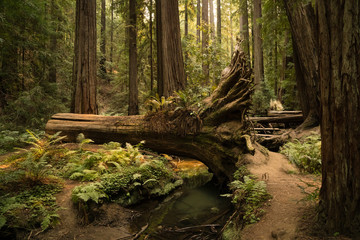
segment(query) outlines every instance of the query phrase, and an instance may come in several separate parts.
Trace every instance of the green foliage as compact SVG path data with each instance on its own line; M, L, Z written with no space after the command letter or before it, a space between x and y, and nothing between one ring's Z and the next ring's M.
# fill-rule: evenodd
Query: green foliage
M58 223L59 216L56 212L58 209L55 199L54 194L59 192L59 187L54 185L39 185L27 190L14 194L8 194L0 197L0 229L5 233L13 230L14 229L22 229L29 230L37 228L41 228L41 232Z
M16 148L18 147L22 147L31 139L31 135L27 132L14 131L8 130L4 130L0 131L0 154L3 154L7 152L12 151ZM40 135L43 135L43 132L39 132L36 134Z
M81 201L86 204L90 200L98 203L100 199L104 199L108 198L126 206L134 204L147 197L148 196L160 196L168 194L171 191L182 184L182 180L176 177L174 173L166 165L162 160L150 160L143 163L133 165L129 165L126 167L116 168L110 173L103 174L100 178L100 182L92 183L77 187L73 192L73 200L77 202Z
M254 223L258 221L260 216L263 212L261 209L263 203L271 197L267 192L265 182L255 180L253 176L249 175L249 172L244 165L234 173L234 182L229 183L229 187L233 194L226 194L221 196L232 197L232 203L236 205L236 210L238 213L238 222L244 225Z
M309 173L320 174L321 172L321 140L319 135L314 135L307 137L303 140L296 140L287 143L281 148L280 152L286 155L289 159L291 163L298 167L300 171Z
M259 216L262 212L260 208L263 202L269 199L269 195L266 190L266 186L265 182L252 179L248 176L245 176L243 181L236 180L230 183L229 186L234 192L232 198L232 202L241 208L241 212L243 215L243 221L248 224L249 223L254 223L259 220Z
M77 203L81 201L86 202L90 201L94 201L95 203L99 203L100 200L107 197L107 195L102 191L103 186L99 183L95 182L97 183L92 183L80 186L75 187L72 192L72 199L74 203Z

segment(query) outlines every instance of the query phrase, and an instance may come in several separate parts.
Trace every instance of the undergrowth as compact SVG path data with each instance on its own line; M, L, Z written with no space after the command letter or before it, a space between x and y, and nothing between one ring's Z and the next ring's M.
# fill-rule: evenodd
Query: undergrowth
M312 135L302 140L295 140L291 142L286 143L280 150L280 152L286 155L291 163L298 167L301 172L305 172L313 174L321 174L321 142L320 135Z
M266 186L265 182L256 180L254 176L250 175L250 173L245 166L241 166L234 174L234 181L229 183L229 187L232 192L231 194L225 194L221 196L232 197L232 202L235 207L235 211L226 224L223 229L223 233L222 235L223 239L237 239L238 234L245 225L254 223L260 220L260 217L263 213L262 207L265 201L272 197L267 193Z

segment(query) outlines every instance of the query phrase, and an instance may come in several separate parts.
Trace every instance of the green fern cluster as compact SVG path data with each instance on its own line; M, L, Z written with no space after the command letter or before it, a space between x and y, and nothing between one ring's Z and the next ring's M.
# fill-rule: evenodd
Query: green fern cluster
M33 189L26 190L16 194L7 194L0 197L0 229L3 235L9 234L17 229L28 230L40 228L43 231L50 227L54 226L59 221L59 216L56 212L58 209L55 199L54 194L60 191L59 187L55 185L41 185L31 188Z
M280 152L284 154L289 158L290 162L297 166L300 171L315 174L321 174L321 142L320 135L314 135L307 137L303 140L295 140L292 142L287 143L281 148Z
M232 202L236 208L238 218L239 218L237 222L244 225L254 223L258 221L260 216L263 212L261 208L264 202L272 197L267 193L265 182L261 181L257 181L254 176L250 175L248 171L244 165L238 169L234 174L234 181L229 184L230 190L232 190L232 194L226 194L221 196L232 197Z
M99 182L92 183L76 187L73 191L72 198L75 203L82 202L86 204L92 201L98 203L107 200L115 201L125 206L132 205L148 197L165 195L182 184L182 180L175 175L166 165L165 163L159 160L151 160L141 164L138 166L129 166L115 172L102 175Z

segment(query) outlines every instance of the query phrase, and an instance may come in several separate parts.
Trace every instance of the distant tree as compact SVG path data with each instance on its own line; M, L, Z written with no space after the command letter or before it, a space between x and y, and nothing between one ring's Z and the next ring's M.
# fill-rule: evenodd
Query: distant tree
M139 115L138 99L138 95L137 64L137 31L136 20L137 16L136 11L136 0L129 0L129 32L128 37L129 35L129 42L128 40L129 46L129 100L128 115Z
M201 24L202 34L202 52L204 57L202 65L203 74L205 79L206 84L209 80L209 60L208 62L209 46L209 11L208 13L209 4L208 0L202 0L202 20Z
M220 45L221 43L221 36L222 38L221 29L221 1L219 0L217 0L217 40Z
M210 16L210 33L211 39L214 39L215 37L215 28L214 11L214 5L213 1L215 0L209 0L209 4Z
M184 89L186 83L182 50L181 43L180 26L179 17L178 0L156 0L156 15L157 37L158 81L158 95L168 97L173 94L174 91Z
M96 0L76 0L76 16L75 39L75 44L74 49L75 55L73 71L73 80L74 88L71 107L71 111L75 113L88 114L97 114L98 112L96 97L96 51L97 47L96 40Z
M253 0L254 8L253 18L254 34L254 81L258 88L262 85L264 78L264 73L263 52L262 45L261 30L261 24L259 23L259 19L260 19L262 14L260 13L262 12L261 7L261 0Z
M360 4L358 0L317 0L317 28L319 48L319 67L321 115L322 155L322 186L320 192L320 218L325 222L328 232L332 234L336 232L348 234L358 240L360 236L360 139L360 127L359 123L360 115L360 26L359 22L360 16ZM302 39L303 42L311 39Z
M201 1L199 0L197 0L197 20L196 24L197 38L197 43L200 43L201 35L201 30L200 32L201 24Z
M240 19L240 32L241 40L243 41L242 44L243 49L246 54L249 61L250 61L250 49L249 30L249 26L248 17L249 19L248 12L248 7L247 0L242 0L239 5Z
M154 76L154 68L153 63L154 65L153 56L153 0L150 0L149 13L150 11L149 26L150 44L150 58L149 56L150 64L150 90L153 94Z
M56 5L55 0L51 0L50 4L50 8L52 27L52 31L53 31L50 37L50 49L53 54L56 54L57 46L57 37L58 39L57 31L58 27L57 16L57 10L58 6ZM56 83L57 77L56 59L53 59L56 61L52 61L50 65L49 74L49 82L51 82Z
M101 0L101 37L100 48L101 54L100 65L100 69L102 74L106 74L106 68L105 64L106 60L106 0Z
M112 72L113 64L113 54L114 48L113 44L114 40L114 0L111 0L111 16L110 33L110 58L111 66L111 70Z

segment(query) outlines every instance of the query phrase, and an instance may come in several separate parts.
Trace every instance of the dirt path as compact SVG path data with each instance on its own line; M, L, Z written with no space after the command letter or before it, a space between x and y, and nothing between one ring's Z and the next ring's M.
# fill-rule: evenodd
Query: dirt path
M297 234L296 230L299 222L303 215L303 209L307 203L301 200L306 196L299 187L299 185L306 187L307 185L303 182L314 182L314 178L309 175L299 175L296 170L288 161L284 155L278 153L270 152L268 157L266 157L258 151L255 156L249 157L250 165L248 166L251 173L266 182L268 191L272 195L272 199L268 201L265 208L265 214L258 223L247 226L242 233L241 240L251 240L255 239L259 240L278 239L285 240L296 239Z

